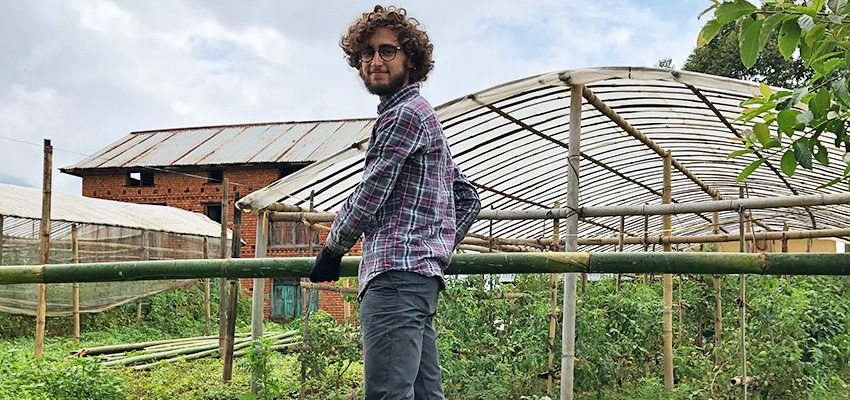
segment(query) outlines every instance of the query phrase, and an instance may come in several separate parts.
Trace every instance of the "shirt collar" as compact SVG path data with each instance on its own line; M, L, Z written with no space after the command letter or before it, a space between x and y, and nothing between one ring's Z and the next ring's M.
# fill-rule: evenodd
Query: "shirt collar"
M377 109L379 115L410 97L419 95L420 83L416 82L408 85L399 90L380 103Z

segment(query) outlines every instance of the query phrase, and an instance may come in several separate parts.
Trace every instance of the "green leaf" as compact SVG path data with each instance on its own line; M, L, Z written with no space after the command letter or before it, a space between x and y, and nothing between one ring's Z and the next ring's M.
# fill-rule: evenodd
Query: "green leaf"
M778 24L782 22L786 18L786 14L775 14L766 18L763 23L760 34L759 40L759 44L760 48L763 48L767 42L771 34Z
M822 145L820 141L818 141L815 146L817 148L817 152L814 154L814 158L823 165L829 165L828 152L825 146Z
M817 12L820 12L823 8L826 2L826 0L812 0L812 3L811 8Z
M825 24L820 23L822 24L818 24L808 31L805 37L805 41L808 46L813 46L815 42L819 40L824 33L825 29Z
M697 19L699 19L708 12L712 10L720 5L720 3L714 3L709 7L704 10L698 14Z
M771 137L767 144L764 147L764 149L776 148L781 147L782 144L781 139L781 135L780 135L776 137Z
M848 93L846 81L843 77L836 79L832 82L833 89L837 97L847 97Z
M758 141L762 146L766 146L770 139L770 131L767 125L763 123L756 123L753 127L753 132L755 136Z
M845 169L843 173L843 174L845 177L849 175L850 175L850 165L848 165Z
M812 154L807 145L804 141L804 138L794 142L793 145L793 149L795 158L798 164L804 168L811 170L812 168Z
M783 110L778 113L777 118L777 122L779 130L784 133L789 137L793 136L794 130L794 126L797 124L796 115L801 113L797 110Z
M760 19L756 20L748 18L742 22L739 38L740 50L740 54L742 62L746 68L751 68L755 63L759 53L763 46L760 46L760 32L764 21Z
M788 177L792 177L796 169L797 165L798 165L793 150L787 150L782 156L780 165L781 169Z
M700 32L697 39L697 47L703 46L709 43L716 35L723 26L714 19L707 22Z
M764 83L760 83L759 89L764 99L767 99L771 97L772 91L768 85Z
M830 106L831 96L828 90L824 88L818 91L817 95L812 99L808 103L810 110L815 118L820 118L826 114Z
M821 61L825 59L833 57L842 53L837 51L836 52L832 52L822 55L811 61L812 63Z
M831 58L824 62L823 66L824 74L828 74L840 66L843 65L845 60L842 58Z
M819 189L820 189L828 187L833 185L839 182L844 178L842 177L838 177L832 180L827 183L821 185L816 188Z
M795 9L799 12L805 15L802 16L807 16L811 18L815 18L817 14L815 10L813 8L802 6L796 6ZM805 27L801 26L805 31L809 30Z
M731 153L727 156L727 159L731 159L742 155L749 154L750 154L756 151L753 149L741 149L743 150L738 150Z
M719 5L715 11L715 17L720 25L724 25L737 19L742 16L750 14L758 10L755 6L744 0L737 0L733 2L725 2Z
M766 99L762 97L754 97L740 103L739 106L743 107L746 106L754 104L758 104L760 105L765 103Z
M735 121L741 120L744 124L768 110L772 109L776 106L775 102L768 102L756 109L750 109L742 111L744 114L735 119Z
M850 165L850 152L846 152L842 157L843 161L847 164ZM850 166L847 167L850 168Z
M748 165L739 175L736 180L737 183L739 183L745 179L753 172L763 163L767 160L764 158L755 161Z
M778 38L778 44L780 52L786 59L790 59L799 43L801 35L801 29L797 22L797 18L792 18L784 21L780 30Z

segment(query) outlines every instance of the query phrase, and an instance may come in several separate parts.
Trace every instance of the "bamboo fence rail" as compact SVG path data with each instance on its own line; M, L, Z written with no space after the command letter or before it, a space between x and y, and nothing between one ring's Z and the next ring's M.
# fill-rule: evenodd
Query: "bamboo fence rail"
M783 253L761 254L711 253L627 253L553 252L549 253L516 253L462 254L454 255L446 273L453 274L556 273L580 272L589 273L665 273L795 275L850 275L850 253L829 254L821 253ZM311 257L288 258L180 260L140 261L106 263L3 266L0 270L0 284L95 282L175 279L194 279L206 277L246 278L299 277L308 276L315 260ZM361 257L343 257L341 277L355 277Z

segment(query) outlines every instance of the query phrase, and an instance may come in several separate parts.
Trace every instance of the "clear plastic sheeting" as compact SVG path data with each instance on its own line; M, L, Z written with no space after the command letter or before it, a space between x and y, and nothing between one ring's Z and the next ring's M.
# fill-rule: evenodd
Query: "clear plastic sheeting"
M220 225L202 215L168 207L131 204L97 200L98 205L113 206L131 213L120 218L116 223L123 224L135 219L140 222L134 227L108 225L109 220L102 215L96 216L98 223L69 220L52 220L48 263L72 263L73 243L72 232L76 231L77 263L153 260L217 258L220 253ZM187 284L192 280L163 280L151 281L80 283L79 306L82 313L100 312L144 297ZM0 268L4 265L39 265L39 239L40 219L0 214L2 233L0 237ZM37 303L37 284L17 284L13 285L0 285L0 312L35 315ZM72 284L49 284L47 299L47 316L64 316L72 314ZM23 210L41 203L41 191L36 189L12 187L3 184L0 192L17 195L14 209ZM90 199L63 194L53 198L52 215L57 216L56 209L84 207ZM147 227L167 228L171 224L178 227L181 216L188 217L178 232L143 229ZM197 235L190 232L191 226L199 227ZM74 202L62 205L56 202L69 199ZM157 220L164 213L167 224ZM0 205L0 210L8 210L13 207ZM93 215L98 210L86 210ZM86 220L77 215L75 219ZM74 215L63 215L70 219ZM5 197L0 193L0 201Z
M739 198L739 187L744 186L747 198L836 193L845 191L847 186L817 187L840 174L846 165L837 151L829 153L829 166L816 164L811 172L799 167L792 178L779 171L778 156L759 167L744 183L735 183L739 173L757 158L753 153L729 159L727 155L742 148L743 132L760 119L743 124L734 120L741 115L740 102L759 94L759 84L697 73L645 67L606 67L553 72L514 81L453 100L436 108L451 147L453 157L479 191L483 208L505 210L552 208L555 201L566 202L571 84L582 84L617 115L664 150L670 150L673 158L703 183L727 199ZM663 158L654 150L624 130L618 123L584 98L582 104L579 206L661 204ZM336 211L362 177L363 152L349 151L346 157L336 157L323 167L299 171L240 201L240 208L258 210L276 201L306 207L311 192L315 192L315 210ZM850 209L848 205L752 210L756 232L766 230L781 231L785 223L792 230L845 228ZM470 233L505 238L539 238L552 236L552 221L514 221L476 221ZM672 176L672 201L682 203L711 201L711 196L689 177L674 168ZM619 217L581 218L577 234L583 238L607 238L619 235ZM673 236L712 234L711 215L681 214L673 216ZM625 216L625 236L662 236L661 216ZM720 212L720 232L738 233L738 215L734 212ZM616 250L616 246L580 246L581 251ZM623 251L644 251L643 245L626 245ZM835 139L825 132L820 139L830 143ZM649 245L648 251L662 251L661 246ZM786 147L792 139L782 137Z

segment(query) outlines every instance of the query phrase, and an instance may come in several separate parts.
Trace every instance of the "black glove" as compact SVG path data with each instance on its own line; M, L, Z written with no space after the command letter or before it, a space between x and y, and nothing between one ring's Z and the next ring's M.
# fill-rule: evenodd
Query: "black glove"
M311 282L320 282L335 281L339 279L340 275L340 267L342 255L334 254L331 250L324 246L317 257L313 268L311 269L309 277Z

